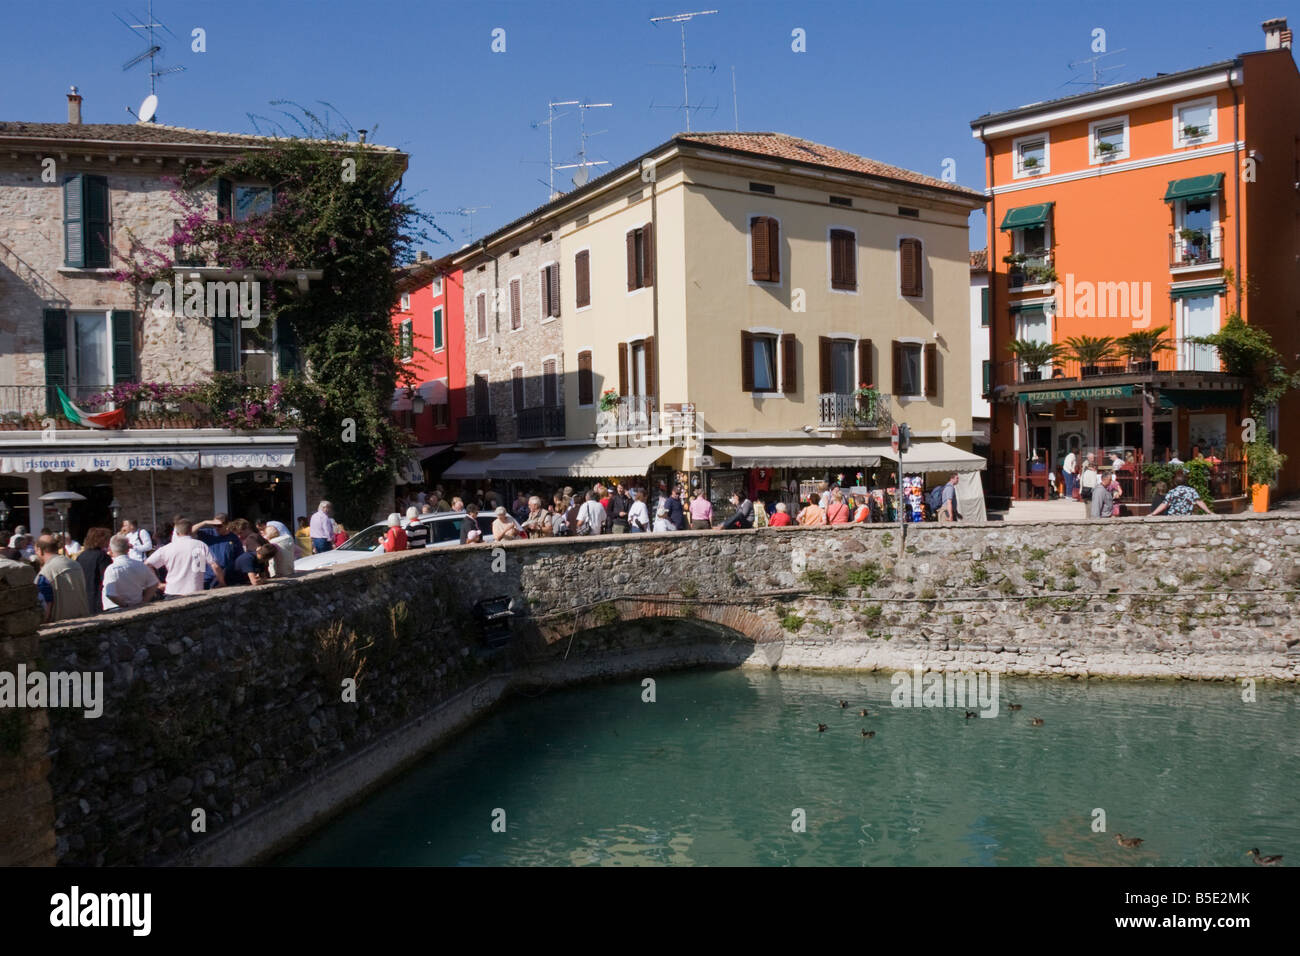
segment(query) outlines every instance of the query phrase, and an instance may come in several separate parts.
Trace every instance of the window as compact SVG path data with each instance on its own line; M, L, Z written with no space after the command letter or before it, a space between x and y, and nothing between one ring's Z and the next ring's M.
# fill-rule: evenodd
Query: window
M486 292L480 292L476 297L476 339L480 341L487 339L487 325Z
M522 366L514 366L511 371L512 381L513 410L517 416L525 408L524 375Z
M578 368L577 384L578 390L578 405L582 407L589 407L594 405L594 381L592 365L592 352L588 350L579 351L577 358Z
M541 314L542 320L559 317L560 311L559 266L554 262L543 267L540 271L540 290Z
M522 326L521 287L521 281L518 277L509 281L509 294L510 326L512 331L520 330Z
M920 211L916 208L906 207L898 207L897 210L899 216L914 218L919 218Z
M1050 171L1050 145L1047 133L1039 133L1013 140L1013 178L1023 178L1042 174Z
M558 399L558 386L557 363L555 359L548 359L543 362L542 383L542 402L545 407L555 407L559 404Z
M86 174L78 174L65 178L63 199L64 217L64 244L65 266L77 268L107 268L110 263L110 197L106 177Z
M1173 115L1174 134L1173 143L1175 148L1199 145L1217 140L1217 115L1215 99L1209 98L1175 105Z
M626 397L649 397L654 395L654 336L648 336L641 340L619 343L619 395Z
M853 231L841 229L831 229L830 234L831 274L831 286L835 291L857 291L856 270L856 236Z
M1119 117L1090 122L1089 131L1090 153L1090 164L1104 163L1129 157L1128 124L1128 117Z
M400 357L403 362L410 362L413 356L413 321L409 319L400 322Z
M445 347L444 316L442 307L440 307L433 310L433 341L435 351L442 351Z
M474 406L473 413L480 416L490 414L490 395L488 375L485 371L474 375Z
M584 308L590 306L591 302L590 289L590 255L589 250L584 250L577 253L574 258L575 272L575 296L577 308Z
M853 201L851 198L832 195L828 197L831 204L847 207L852 207Z
M444 403L432 406L433 416L433 427L436 429L442 429L450 426L450 406Z
M647 355L644 341L629 343L630 394L636 396L642 396L647 394L646 387Z
M792 394L797 390L796 342L794 334L775 331L742 331L742 390L749 393Z
M73 384L84 386L91 385L108 385L111 381L108 335L108 316L103 312L73 313L75 377Z
M990 290L987 286L980 289L981 311L981 320L980 324L982 328L988 328L990 324Z
M893 344L893 362L894 370L893 393L898 396L907 397L919 397L923 394L922 387L922 362L923 348L921 343L908 343L896 341Z
M47 411L54 415L62 411L56 388L63 388L75 402L96 394L113 384L135 380L134 363L134 312L121 310L74 313L61 309L46 309L43 314L43 322Z
M775 185L754 182L749 182L749 191L769 195L775 195Z
M1178 200L1175 205L1176 234L1175 243L1177 255L1176 259L1179 263L1194 264L1217 260L1220 254L1216 223L1217 201L1213 196L1199 199Z
M1046 224L1023 229L1012 230L1014 252L1026 256L1026 265L1045 263L1048 249L1047 230ZM1042 263L1029 263L1028 259L1042 260Z
M405 312L410 312L410 297L408 293L403 293L400 298L400 311Z
M1051 335L1048 317L1043 307L1036 307L1017 312L1014 317L1015 325L1015 338L1027 342L1051 343ZM1046 364L1036 369L1042 378L1050 377L1052 373L1052 365ZM1022 363L1017 363L1017 371L1023 367Z
M234 189L234 216L236 221L244 221L267 214L271 211L273 200L272 190L268 186L237 185Z
M900 238L899 243L900 273L900 292L902 296L917 297L923 296L923 253L921 240L914 238Z
M629 231L626 235L627 255L627 290L630 292L653 285L654 262L653 224L648 224L640 228Z
M775 218L764 216L753 216L750 221L750 242L751 278L756 282L780 283L780 239L779 224Z
M831 366L832 372L831 391L837 394L851 394L857 386L855 379L855 351L853 341L835 340L831 344Z
M1208 295L1204 296L1188 296L1180 299L1180 319L1179 339L1183 340L1180 349L1179 370L1220 371L1220 363L1217 351L1213 346L1192 344L1184 341L1188 338L1211 335L1219 331L1217 311L1217 296Z
M432 295L435 297L439 296L443 294L443 276L438 275L433 277L431 284Z

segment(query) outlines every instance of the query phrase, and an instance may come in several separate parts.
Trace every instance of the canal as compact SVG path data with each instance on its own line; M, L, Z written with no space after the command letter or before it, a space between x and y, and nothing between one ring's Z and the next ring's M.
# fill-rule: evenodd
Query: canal
M645 702L641 679L519 695L354 809L337 817L277 862L288 866L349 865L1152 865L1251 866L1246 851L1300 853L1300 688L1258 683L1254 702L1243 701L1241 683L1001 679L999 716L966 718L963 708L894 708L889 674L819 674L746 670L702 670L656 675L655 702ZM1117 846L1115 832L1144 839L1136 850ZM1106 832L1094 832L1101 810ZM807 830L795 833L800 810Z

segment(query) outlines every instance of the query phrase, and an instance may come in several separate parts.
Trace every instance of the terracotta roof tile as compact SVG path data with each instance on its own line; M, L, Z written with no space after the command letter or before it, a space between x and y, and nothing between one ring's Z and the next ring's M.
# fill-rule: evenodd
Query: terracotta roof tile
M252 134L230 133L191 129L155 123L109 124L36 123L8 121L0 123L0 140L21 139L52 139L91 143L120 143L126 145L239 146L268 146L278 140L274 137ZM366 147L387 152L400 152L393 147L367 143Z
M971 272L988 272L988 249L986 247L978 250L974 250L970 252L970 268Z
M876 161L865 157L782 133L768 132L702 132L679 134L675 139L777 158L941 189L983 199L982 193L914 171Z

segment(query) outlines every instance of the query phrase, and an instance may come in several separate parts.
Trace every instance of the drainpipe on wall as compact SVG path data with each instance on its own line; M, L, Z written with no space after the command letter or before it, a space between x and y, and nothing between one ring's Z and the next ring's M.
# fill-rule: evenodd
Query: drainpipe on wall
M1241 250L1241 222L1240 218L1241 200L1241 180L1239 124L1239 111L1240 105L1236 85L1231 81L1235 64L1227 71L1227 81L1233 96L1233 130L1234 162L1233 176L1234 182L1234 221L1235 259L1234 282L1238 311L1244 311L1241 296L1242 269Z

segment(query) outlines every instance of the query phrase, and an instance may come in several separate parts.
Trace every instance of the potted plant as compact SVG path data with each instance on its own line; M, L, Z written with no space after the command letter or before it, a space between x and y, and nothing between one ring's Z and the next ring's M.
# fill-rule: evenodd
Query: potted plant
M1116 345L1120 351L1128 360L1128 370L1135 372L1148 372L1155 371L1158 363L1154 359L1154 355L1159 352L1172 350L1173 346L1164 336L1170 327L1166 325L1147 330L1132 331L1116 340Z
M1183 131L1185 139L1195 139L1207 135L1208 131L1207 127L1191 124L1185 124Z
M605 389L600 396L599 407L600 411L605 412L613 411L619 405L619 396L616 390L612 389Z
M1114 143L1106 141L1101 141L1096 144L1097 155L1100 159L1105 160L1113 158L1118 148Z
M854 393L856 397L861 417L869 421L874 419L879 397L879 393L876 386L861 382Z
M1261 427L1257 431L1255 441L1246 445L1247 467L1247 479L1251 486L1252 510L1256 512L1267 512L1269 508L1269 491L1277 485L1276 476L1287 457L1272 446L1268 439L1267 431Z
M1022 167L1026 170L1034 170L1038 168L1039 164L1039 160L1035 157L1030 156L1022 158Z
M1057 279L1057 275L1054 268L1050 265L1043 265L1039 266L1027 266L1024 271L1026 279L1030 285L1038 285L1054 283Z
M1201 250L1205 247L1208 238L1205 232L1198 229L1185 227L1179 230L1179 236L1184 244L1183 254L1185 260L1193 260L1199 257Z
M1115 351L1115 339L1109 336L1097 337L1084 335L1066 339L1066 344L1069 351L1069 357L1080 363L1082 376L1086 377L1098 375L1100 363L1113 356Z
M1018 361L1024 365L1021 376L1022 381L1039 381L1042 377L1042 367L1058 360L1063 351L1063 346L1056 344L1036 341L1014 340L1008 344L1008 348Z

